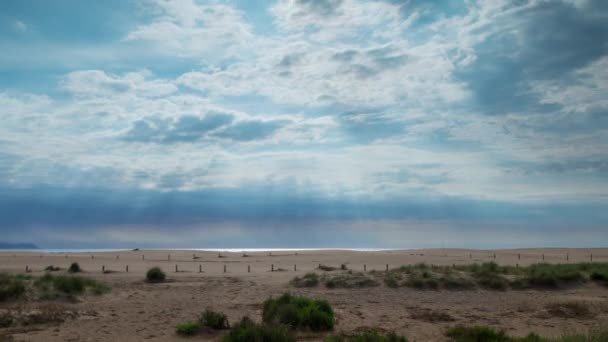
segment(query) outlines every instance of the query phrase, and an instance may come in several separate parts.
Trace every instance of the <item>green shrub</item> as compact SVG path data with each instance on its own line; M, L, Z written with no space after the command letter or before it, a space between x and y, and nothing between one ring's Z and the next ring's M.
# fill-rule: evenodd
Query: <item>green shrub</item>
M351 336L331 336L324 339L324 342L408 342L407 338L392 332L385 334L380 333L376 330L371 329Z
M80 273L82 271L80 265L77 263L75 262L71 264L68 270L69 273Z
M147 271L146 276L147 281L152 283L163 282L166 278L166 274L158 267L153 267Z
M291 282L292 285L296 287L316 287L319 283L319 276L315 273L308 273L301 277L295 277Z
M282 325L257 324L245 316L241 321L234 326L223 338L223 342L295 342L295 339L293 335L286 326Z
M52 272L61 270L61 268L60 267L56 267L52 265L50 265L45 268L45 271L50 272Z
M181 324L176 327L176 333L181 335L190 336L198 334L200 332L201 328L200 324L197 322L191 322L187 323Z
M228 329L229 327L229 323L226 315L220 312L216 312L208 309L206 309L202 314L199 321L201 325L215 330Z
M17 299L24 295L26 291L26 287L25 278L21 276L17 275L13 275L6 273L0 273L0 302L11 299Z
M330 305L325 300L317 300L285 294L276 299L270 298L264 302L263 311L263 321L267 324L284 324L293 328L302 329L308 328L314 331L323 331L332 330L335 323L334 313Z

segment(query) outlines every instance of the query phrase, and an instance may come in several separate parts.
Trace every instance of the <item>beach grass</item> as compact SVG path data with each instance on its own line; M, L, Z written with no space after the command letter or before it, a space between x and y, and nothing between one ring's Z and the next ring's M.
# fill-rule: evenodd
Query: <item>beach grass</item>
M294 334L286 325L280 324L272 324L264 323L260 324L256 323L247 317L243 317L224 337L222 341L227 342L263 341L264 342L295 342L296 340Z
M406 342L409 340L404 336L399 335L394 332L382 333L377 330L373 329L369 329L352 335L335 335L325 338L323 342Z
M608 277L608 263L593 263L553 264L543 263L526 266L501 266L493 262L477 264L445 266L431 265L422 263L404 266L388 271L384 277L384 282L387 287L396 288L404 286L419 289L436 290L440 289L463 290L479 288L504 291L510 289L556 289L579 285L591 281L606 284Z
M265 301L263 305L263 322L267 324L283 324L295 329L309 329L313 331L327 331L333 329L335 322L334 312L331 306L324 300L311 299L306 297L294 296L288 293L276 298L270 298Z

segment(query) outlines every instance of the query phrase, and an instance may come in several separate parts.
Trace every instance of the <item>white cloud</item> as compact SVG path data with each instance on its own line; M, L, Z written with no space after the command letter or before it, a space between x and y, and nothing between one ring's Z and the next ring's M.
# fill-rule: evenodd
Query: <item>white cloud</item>
M157 10L152 12L157 14L152 22L141 25L127 34L124 41L140 41L154 43L158 48L157 53L185 57L197 57L204 56L210 58L215 55L224 58L237 56L239 50L248 47L254 38L251 27L244 22L242 14L237 10L229 6L220 4L200 5L191 0L170 1L162 0L157 0L149 2Z

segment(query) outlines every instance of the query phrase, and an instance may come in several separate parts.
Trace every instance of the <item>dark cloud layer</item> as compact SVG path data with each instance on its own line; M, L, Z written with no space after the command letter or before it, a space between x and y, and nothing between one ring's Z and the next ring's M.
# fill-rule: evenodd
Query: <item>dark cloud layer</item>
M174 191L170 192L147 191L143 190L120 191L39 187L30 189L18 189L4 188L0 193L0 227L4 230L18 230L22 227L57 227L74 226L83 228L112 225L172 225L176 226L205 222L240 221L251 223L278 220L290 222L325 220L402 219L480 223L490 220L493 224L508 223L546 224L576 222L580 224L600 224L608 219L606 212L599 209L603 206L586 203L576 204L517 204L506 202L476 200L464 198L441 196L403 196L375 200L346 197L330 198L314 192L294 191L288 187L252 186L237 189L221 188L187 192Z
M605 1L591 1L584 7L578 8L571 4L558 1L538 2L535 7L498 20L491 29L498 28L495 33L475 47L476 61L464 69L457 72L458 77L468 83L474 93L476 102L483 113L496 114L515 112L529 112L555 110L556 106L550 106L539 103L537 96L530 91L530 81L556 80L571 81L568 77L572 71L585 66L608 53L608 26L605 21L608 16L608 8Z

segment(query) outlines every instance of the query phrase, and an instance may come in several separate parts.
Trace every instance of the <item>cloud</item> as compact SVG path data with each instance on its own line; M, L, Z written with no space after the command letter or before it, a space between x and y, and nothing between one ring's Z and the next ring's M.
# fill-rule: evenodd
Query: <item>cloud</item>
M238 122L215 133L215 136L222 138L238 141L249 141L267 138L273 134L279 129L287 124L288 122L280 120L274 120L270 121L244 121Z
M124 138L126 141L139 142L150 142L167 144L185 142L194 142L205 138L209 132L232 123L234 116L226 113L211 112L202 117L191 115L185 115L181 116L172 122L154 117L135 121L130 129L125 133Z
M149 10L155 16L150 22L139 26L127 34L124 40L128 42L147 42L158 48L157 53L185 57L206 56L210 58L219 57L218 52L222 52L221 58L226 58L237 56L238 48L247 47L255 37L250 26L244 21L242 13L230 6L218 4L202 5L190 0L175 2L158 0L148 2L154 8Z

